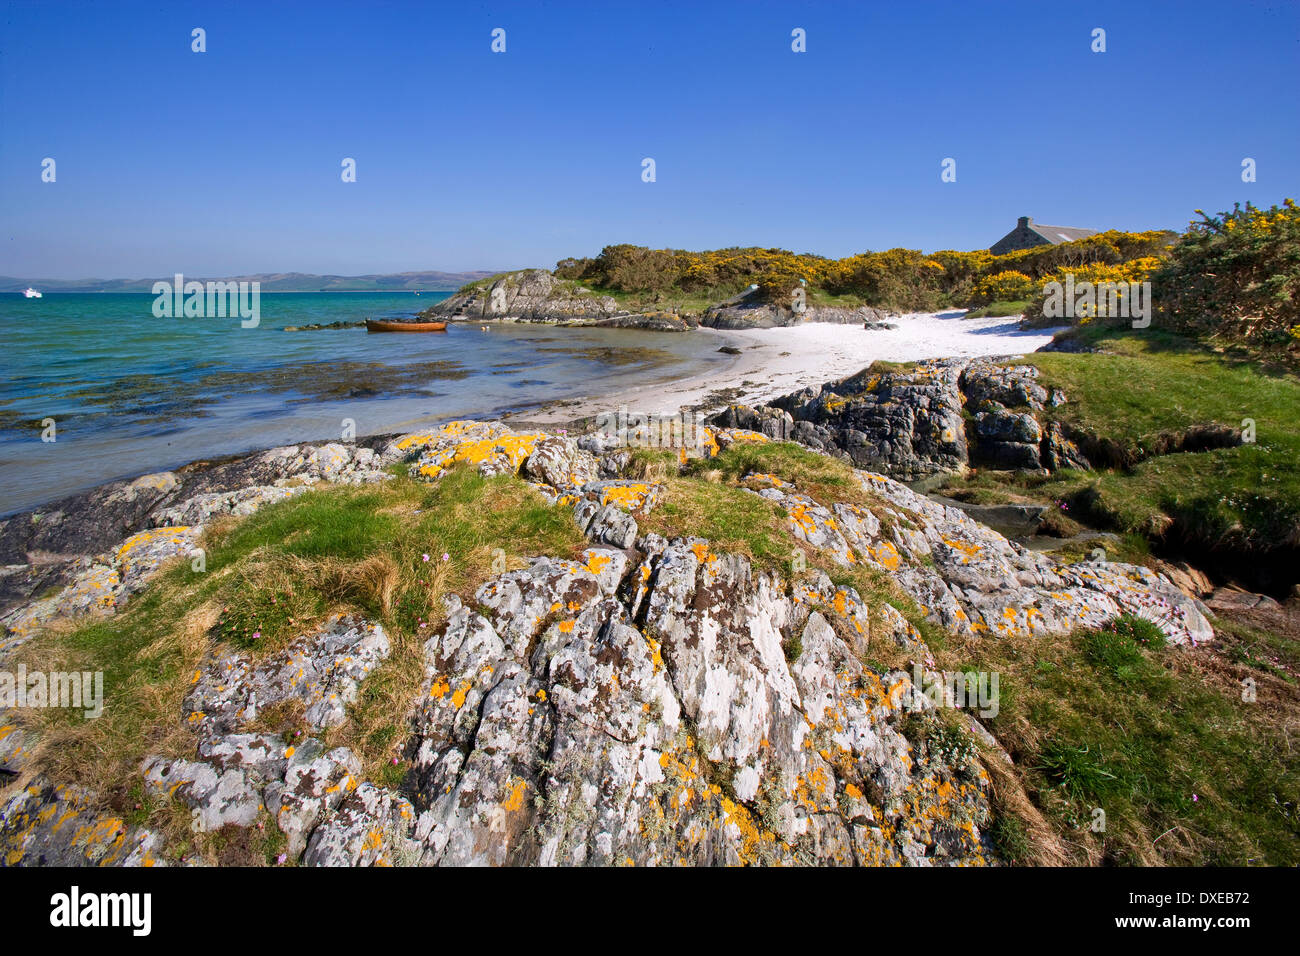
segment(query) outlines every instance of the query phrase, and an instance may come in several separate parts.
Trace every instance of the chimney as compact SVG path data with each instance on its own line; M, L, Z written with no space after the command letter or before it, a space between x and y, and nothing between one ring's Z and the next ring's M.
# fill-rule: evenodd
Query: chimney
M1028 228L1032 220L1031 217L1023 216L1018 219L1018 228Z

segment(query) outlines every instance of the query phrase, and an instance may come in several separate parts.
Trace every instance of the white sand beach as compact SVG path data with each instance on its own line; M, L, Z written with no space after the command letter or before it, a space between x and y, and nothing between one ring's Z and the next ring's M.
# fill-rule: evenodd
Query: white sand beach
M964 319L962 310L904 315L890 320L897 328L889 330L869 330L857 325L815 323L783 328L736 330L699 329L689 334L701 336L701 348L711 351L726 345L741 349L741 353L703 374L673 382L642 385L611 394L592 396L519 413L515 418L541 424L565 422L626 407L632 412L672 414L687 406L697 406L719 390L737 389L730 402L754 404L809 386L846 377L878 360L901 362L943 357L1019 355L1034 351L1051 340L1057 329L1022 330L1019 316Z

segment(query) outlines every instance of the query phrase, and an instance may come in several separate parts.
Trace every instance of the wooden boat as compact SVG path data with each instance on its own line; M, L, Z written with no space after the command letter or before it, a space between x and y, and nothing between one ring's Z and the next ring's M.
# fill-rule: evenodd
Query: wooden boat
M368 332L445 332L448 324L444 321L420 322L400 321L390 321L366 319L366 327Z

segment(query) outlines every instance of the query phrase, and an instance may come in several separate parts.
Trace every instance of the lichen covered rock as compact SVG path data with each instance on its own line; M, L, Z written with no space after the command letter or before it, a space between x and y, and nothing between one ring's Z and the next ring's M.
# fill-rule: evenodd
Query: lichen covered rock
M338 725L344 718L346 705L355 700L359 683L390 651L390 641L380 625L345 616L335 616L317 632L299 639L283 650L256 662L251 654L235 654L214 661L193 677L194 686L184 702L186 722L204 737L219 734L256 719L258 709L294 700L303 706L305 723L318 730Z
M663 483L626 477L611 459L623 446L538 433L516 433L497 423L454 422L433 431L393 439L372 454L336 463L328 452L278 454L292 471L346 469L360 482L372 466L407 460L415 477L436 484L457 463L529 481L557 508L568 508L592 545L573 558L534 554L524 567L495 574L470 593L446 597L446 621L422 645L423 681L402 718L394 752L402 773L368 781L356 753L336 744L366 681L390 656L390 641L379 623L337 615L279 651L217 650L195 672L178 718L193 736L193 750L145 759L138 773L148 797L189 812L195 832L271 826L284 836L286 858L309 865L979 864L992 862L990 780L969 735L981 736L979 723L944 721L910 675L869 665L880 649L900 652L922 673L935 665L921 634L902 612L814 568L774 571L700 537L644 534L640 526L664 496ZM1209 640L1214 633L1195 601L1152 570L1116 563L1066 564L1026 550L972 519L880 474L854 470L851 500L828 500L772 473L746 475L735 492L772 501L794 548L846 568L868 566L896 584L935 625L975 640L991 631L1029 642L1131 613L1156 622L1174 644ZM85 793L47 786L39 777L0 806L0 851L6 864L143 864L171 859L160 834L123 822ZM191 529L164 528L124 540L103 568L102 592L129 593L193 541ZM32 743L22 724L0 719L0 771L18 772ZM709 429L693 455L773 440L764 431L730 426ZM298 735L267 732L258 714L284 705L302 714ZM979 379L989 401L1019 397L1019 379L992 375ZM94 605L89 577L57 606ZM933 408L944 407L940 386L919 378L897 388L932 390ZM914 412L910 442L933 429L934 421ZM261 473L247 500L281 484ZM205 510L207 500L192 495L182 507ZM942 383L961 373L945 367L933 373ZM833 391L808 401L838 402ZM1029 404L1044 398L1025 386Z

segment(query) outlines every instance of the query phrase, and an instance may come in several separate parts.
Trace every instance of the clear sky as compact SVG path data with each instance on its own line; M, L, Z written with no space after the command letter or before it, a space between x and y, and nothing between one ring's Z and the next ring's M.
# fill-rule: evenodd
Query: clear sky
M626 3L551 3L23 2L0 3L0 275L70 278L297 271L340 274L544 266L618 242L696 249L755 244L837 256L898 245L928 250L987 248L1025 214L1045 223L1099 228L1183 228L1198 206L1212 212L1248 199L1263 206L1300 193L1300 8L1294 1L1062 2ZM357 183L340 181L343 157L357 160ZM941 160L957 160L957 182L941 183ZM191 52L193 27L206 29L207 53ZM506 29L506 53L491 53L491 30ZM791 52L791 30L805 29L807 53ZM1257 182L1240 181L1245 156L1257 161ZM1106 29L1106 53L1090 51L1095 27ZM56 183L40 181L45 157L56 159ZM657 182L641 181L644 157L656 161Z

